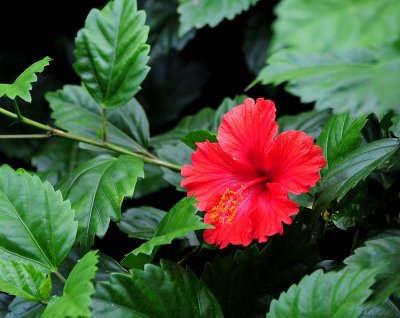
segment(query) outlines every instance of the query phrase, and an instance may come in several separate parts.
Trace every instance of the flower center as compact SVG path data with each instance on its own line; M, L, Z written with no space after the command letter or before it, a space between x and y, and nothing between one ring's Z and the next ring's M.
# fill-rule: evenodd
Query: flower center
M227 188L221 196L219 201L217 205L213 206L210 211L210 218L212 224L231 224L235 218L237 214L238 209L244 198L244 191L250 187L255 185L259 183L266 182L269 176L263 176L250 181L245 184L243 184L235 190L236 189Z

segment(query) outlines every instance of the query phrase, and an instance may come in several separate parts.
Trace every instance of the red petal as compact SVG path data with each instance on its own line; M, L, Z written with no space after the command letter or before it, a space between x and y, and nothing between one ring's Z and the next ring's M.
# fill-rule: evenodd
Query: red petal
M278 233L283 234L283 227L282 223L291 224L292 220L290 216L298 212L298 204L289 200L288 193L280 184L272 183L267 183L267 189L262 190L263 192L259 194L256 207L253 211L250 216L253 226L253 238L258 239L259 243L268 241L268 237Z
M277 133L278 127L275 121L275 106L272 101L259 98L255 103L253 99L249 98L244 101L244 104L235 107L229 112L223 116L222 122L218 132L218 140L223 150L231 154L234 158L247 163L259 170L264 170L263 160L261 159L265 157L265 152L269 150L272 144L273 140Z
M186 177L182 182L181 186L187 188L188 192L188 196L193 195L199 201L199 205L200 210L205 211L210 206L214 204L217 196L225 192L226 188L243 184L258 176L255 170L246 165L234 160L227 154L223 151L218 143L211 143L207 141L203 143L197 143L198 148L192 155L192 166L185 165L182 169L181 174Z
M279 134L276 138L269 153L267 154L265 162L267 173L271 178L271 182L278 183L282 185L289 191L296 194L306 192L318 182L320 178L319 172L321 168L325 166L326 162L323 156L323 151L319 146L315 145L313 138L300 131L289 131Z

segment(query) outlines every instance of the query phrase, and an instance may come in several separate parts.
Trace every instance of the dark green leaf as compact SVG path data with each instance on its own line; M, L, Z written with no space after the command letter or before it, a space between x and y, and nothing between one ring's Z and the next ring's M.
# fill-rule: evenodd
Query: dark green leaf
M50 301L45 310L42 317L59 318L69 317L73 318L78 317L86 317L91 316L91 312L89 308L91 304L91 296L95 291L93 284L90 282L95 276L97 268L98 258L95 251L90 251L78 262L69 275L65 283L64 291L61 297L56 296Z
M324 274L322 270L318 270L312 274L303 278L298 285L291 286L288 291L281 294L278 300L272 301L270 310L266 318L275 317L306 317L327 318L329 317L358 318L362 311L362 304L372 293L371 287L374 282L374 277L376 274L376 270L343 270L339 272L331 272Z
M15 298L11 303L9 307L10 311L5 317L8 318L41 318L44 311L46 307L41 303L37 302L28 301L24 299L19 298Z
M60 191L55 192L50 183L41 181L37 176L33 176L21 169L16 171L4 164L0 169L0 221L2 228L0 235L0 259L16 260L33 264L45 272L56 271L69 252L75 240L76 235L77 223L73 220L75 215L69 201L64 201Z
M168 317L172 318L201 317L211 318L214 317L223 317L218 303L214 297L204 284L195 275L192 271L184 269L178 265L166 262L161 262L161 268L153 265L146 265L144 271L138 270L132 270L132 275L116 274L111 274L109 282L101 282L97 284L94 299L93 313L95 317L111 317L115 318L136 317L155 317L159 318Z
M143 254L152 256L157 250L159 246L163 245L170 244L172 240L188 234L193 231L209 228L210 225L203 223L200 217L195 214L199 210L194 205L196 201L192 196L181 200L166 214L158 225L154 233L154 236L148 241L126 255L122 262L124 266L132 268L137 266L136 258L139 254Z
M32 88L31 83L37 81L37 77L35 73L39 73L43 71L46 66L48 65L52 58L46 57L41 60L34 63L29 67L17 78L13 84L0 84L0 98L4 95L11 99L15 99L17 95L18 96L27 102L31 102L32 98L31 99L30 91Z
M40 289L42 285L46 280L45 275L31 264L25 264L14 260L8 261L0 259L0 291L3 292L32 301L40 301L49 298L51 289L42 294Z
M145 178L139 179L135 188L135 198L139 198L157 191L161 190L169 185L163 178L163 172L160 167L154 165L146 164L144 166L144 172Z
M199 142L204 142L207 140L211 142L212 143L217 142L217 134L211 131L205 130L194 130L185 135L182 139L183 142L188 146L194 150L198 149L196 143Z
M395 136L400 138L400 116L394 116L391 121L393 125L389 128L389 132L390 130Z
M368 144L350 153L341 159L336 161L334 165L322 179L318 187L314 209L318 215L325 211L331 201L335 200L340 201L350 189L356 186L360 181L364 179L393 155L399 147L399 141L396 139L382 139Z
M324 156L327 161L327 165L325 166L324 171L328 170L334 163L336 161L359 147L361 143L361 130L368 120L364 117L359 118L352 122L349 113L333 116L322 131L318 139L317 144L320 145L324 152Z
M152 207L146 206L141 207L128 209L127 211L122 214L122 221L118 225L119 229L124 232L130 237L145 240L150 240L153 236L156 229L160 222L166 214L166 212Z
M146 43L149 28L145 25L145 13L137 10L136 0L112 0L101 11L94 9L90 12L86 20L84 28L79 31L76 40L76 48L74 52L76 61L73 66L91 96L103 107L117 107L128 103L139 90L141 84L150 69L146 64L148 60L149 47Z
M375 318L379 317L384 318L399 318L400 316L400 311L390 300L386 300L385 303L376 306L370 307L363 311L362 316L361 314L360 318Z
M210 130L215 131L217 131L221 123L223 115L227 113L229 111L235 106L243 104L245 99L249 97L246 95L238 95L233 98L233 99L229 98L225 98L219 106L216 111L214 116L214 120ZM196 128L199 129L201 128Z
M193 28L199 29L207 25L214 27L220 23L224 18L231 20L243 11L247 11L249 7L255 4L259 0L218 0L220 1L208 0L195 1L189 0L179 0L179 4L178 11L181 15L180 20L181 25L179 31L180 35L183 35Z
M8 312L9 312L8 307L10 303L13 298L10 298L12 297L8 295L3 293L0 293L0 317L5 317Z
M123 273L127 274L129 272L120 265L121 264L111 257L103 253L99 253L99 262L97 266L98 268L95 279L96 282L101 281L108 280L110 275L113 273Z
M101 108L89 95L83 87L70 85L66 85L62 90L46 94L46 98L49 103L53 111L52 116L55 120L57 126L80 136L100 141L98 133L102 126L102 121ZM145 114L139 103L134 98L125 105L117 109L111 109L107 111L108 121L107 127L108 133L108 140L113 144L140 152L147 145L149 132L147 119Z
M69 200L76 212L76 219L78 222L78 232L77 239L80 243L82 249L89 250L93 243L95 235L103 238L108 228L110 219L119 221L121 217L121 205L124 197L132 197L138 177L143 177L143 162L135 157L127 156L121 156L118 158L114 158L107 156L99 156L87 162L76 169L64 180L60 184L60 188L65 198Z

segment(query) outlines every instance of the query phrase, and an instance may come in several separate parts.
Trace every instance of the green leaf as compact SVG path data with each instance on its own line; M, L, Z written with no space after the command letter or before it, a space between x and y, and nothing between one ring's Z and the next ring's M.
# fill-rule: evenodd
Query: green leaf
M150 69L146 64L148 60L149 47L146 43L149 28L145 25L145 13L137 10L136 0L115 0L109 2L102 10L92 9L86 20L84 28L79 31L76 40L76 47L74 53L76 61L73 66L76 72L81 78L84 85L94 100L104 107L117 107L128 103L139 90L141 84Z
M0 259L0 291L32 301L40 301L49 297L51 289L47 290L45 294L41 294L41 286L47 280L43 272L36 268L31 264L25 264L14 260L8 261Z
M322 1L284 0L279 3L275 10L277 17L274 27L275 37L272 49L274 51L280 48L287 47L306 48L312 50L326 51L364 47L372 47L377 48L397 40L400 27L398 16L400 9L400 3L396 0L384 0L380 1L370 0L358 1L336 0Z
M364 116L353 121L352 122L349 113L333 116L322 131L316 143L323 149L324 155L327 161L327 165L325 166L324 171L328 170L334 163L336 161L359 147L361 143L361 131L367 121L367 120Z
M399 140L393 139L384 139L370 143L350 153L341 159L336 161L334 165L322 179L318 187L314 209L318 215L325 211L331 201L335 200L340 201L350 189L357 185L360 181L364 179L393 155L399 147Z
M207 25L214 28L217 25L224 19L232 20L237 15L244 11L246 11L259 0L221 0L217 1L211 0L201 0L197 1L187 0L179 0L179 4L178 11L181 15L180 20L181 25L178 34L183 35L193 28L199 29Z
M74 220L74 214L69 201L64 201L60 191L56 192L48 182L42 182L37 176L33 176L21 169L16 171L4 164L0 169L0 221L2 228L0 235L0 259L7 259L30 263L39 267L45 273L56 270L69 252L75 240L77 224Z
M60 318L69 317L73 318L78 317L91 317L91 312L89 308L92 301L91 296L95 291L93 284L90 282L95 276L97 268L98 258L95 251L90 251L78 262L69 275L65 283L63 294L61 297L55 296L49 303L42 317Z
M208 140L212 143L218 142L217 141L217 134L211 131L205 130L194 130L185 135L182 139L183 142L188 146L194 150L198 149L197 148L196 142L204 142Z
M324 274L322 270L318 270L312 274L306 276L300 281L298 285L292 285L287 292L283 292L280 296L278 300L273 300L267 318L272 317L310 317L327 318L329 317L358 318L362 311L362 304L372 293L371 287L374 282L374 277L376 274L376 270L343 270L339 272L331 272Z
M386 83L392 83L400 81L400 61L399 48L393 48L392 50L382 49L373 52L365 51L355 51L337 54L284 49L273 55L267 60L268 64L261 72L255 82L277 85L287 81L289 82L287 89L290 93L300 97L302 102L316 102L316 109L323 109L333 108L334 112L339 113L349 112L356 116L373 112L378 113L384 113L388 110L397 108L400 97L400 90L394 90Z
M115 318L136 317L156 317L161 318L168 317L172 318L187 317L223 317L218 303L212 294L207 288L203 282L198 279L190 269L185 270L178 265L164 261L161 261L161 268L149 264L145 266L144 271L136 269L132 270L132 275L116 274L111 274L109 282L100 282L96 287L96 293L94 297L93 313L95 317L111 317Z
M139 254L143 254L151 256L155 254L159 246L169 244L175 239L188 234L193 231L210 228L210 225L203 223L200 217L195 214L199 210L194 205L196 201L193 197L188 197L179 201L163 218L157 227L153 237L148 241L126 255L121 264L130 268L133 266L137 267L136 259Z
M143 162L135 157L127 156L121 156L118 158L114 158L107 156L98 156L75 169L65 180L61 181L60 189L64 197L70 201L72 206L76 212L76 219L78 222L78 230L77 239L80 243L82 249L89 250L94 242L94 236L103 237L108 229L110 219L119 221L121 217L121 205L124 197L132 197L138 177L143 177Z
M80 136L100 141L101 140L98 136L98 132L102 127L102 120L101 107L94 101L83 87L70 85L66 85L63 89L46 94L46 99L49 103L53 111L52 116L55 120L55 124L59 127ZM147 118L140 104L134 98L125 105L116 109L109 109L107 112L107 119L108 141L116 145L139 152L143 150L147 145L149 137L149 130Z
M145 240L150 240L153 236L157 227L162 219L166 216L166 212L152 207L146 206L140 206L142 207L128 209L127 211L122 214L122 221L118 225L119 229L125 233L131 238L135 238Z
M384 303L376 306L370 307L364 310L360 318L375 318L379 317L386 318L399 318L400 316L400 311L390 300L386 300Z
M233 99L229 98L225 98L216 110L215 112L214 119L213 123L210 129L210 130L215 131L217 131L221 123L223 115L230 111L235 106L243 104L245 99L249 97L246 95L238 95L233 98Z
M0 84L0 98L4 95L11 99L15 99L16 96L18 96L27 102L31 102L32 99L30 94L30 90L32 89L31 83L37 81L37 77L35 73L39 73L42 72L52 59L48 57L46 57L41 60L34 63L30 66L17 78L13 84Z
M393 125L389 128L389 132L390 130L396 137L400 138L400 116L394 116L391 121Z
M189 41L195 36L195 29L187 33L182 37L178 37L179 21L179 16L177 12L177 0L166 0L162 1L154 0L146 0L143 6L143 8L147 16L147 23L149 24L150 30L148 42L151 47L150 55L152 60L156 59L158 56L166 54L172 49L182 50Z
M163 172L160 167L154 165L146 164L144 166L144 172L145 178L139 179L135 188L135 198L139 198L152 193L160 190L164 188L168 187L169 184L163 179Z
M44 311L46 307L41 303L37 302L28 301L24 299L20 298L15 298L10 304L9 308L10 312L6 315L6 318L41 318Z
M292 130L299 130L304 132L316 138L321 134L322 128L331 116L330 112L326 110L310 110L312 111L303 112L296 115L285 115L278 118L277 120L279 127L279 132L287 131Z

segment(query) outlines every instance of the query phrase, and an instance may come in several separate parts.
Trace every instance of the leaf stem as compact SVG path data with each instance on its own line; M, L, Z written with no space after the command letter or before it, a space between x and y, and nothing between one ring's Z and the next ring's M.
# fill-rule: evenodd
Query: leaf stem
M102 140L104 144L107 143L107 111L105 107L102 107Z
M181 265L192 255L196 253L202 249L201 245L199 245L195 247L185 255L182 259L177 262L177 264Z
M60 272L56 271L52 272L57 276L62 283L65 283L66 281L66 280Z
M140 153L134 152L110 143L105 143L76 135L41 123L22 116L21 116L20 120L18 117L18 115L0 107L0 113L8 117L19 120L23 123L47 132L51 136L57 136L63 138L85 143L105 149L111 150L118 153L128 155L139 158L144 162L150 164L168 168L172 170L179 171L181 170L181 166L155 158L154 156L146 153Z
M13 103L15 111L17 115L17 119L22 122L22 115L19 108L17 101L14 99L13 98Z
M0 139L33 139L48 138L52 136L49 134L12 134L8 135L7 134L3 135L0 135Z

